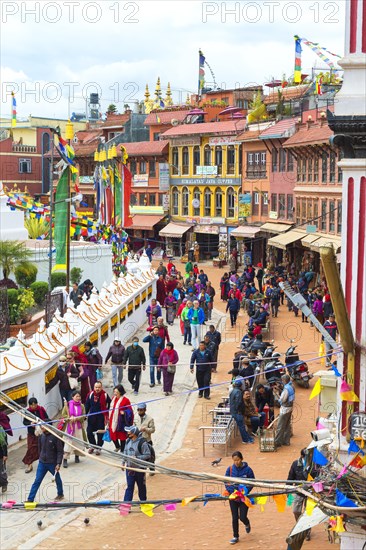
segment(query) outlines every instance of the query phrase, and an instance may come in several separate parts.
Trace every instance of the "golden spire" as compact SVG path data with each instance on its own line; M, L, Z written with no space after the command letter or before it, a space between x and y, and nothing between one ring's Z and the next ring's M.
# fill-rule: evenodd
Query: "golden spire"
M144 102L145 112L147 114L149 114L151 111L153 107L154 101L150 98L150 94L148 86L148 84L146 84L145 95L144 93L145 98Z
M187 105L191 105L191 99L189 93L187 93L186 104Z
M170 82L168 82L167 87L166 96L164 101L165 103L165 107L169 107L173 105L172 94L170 84Z
M160 109L161 107L161 103L162 99L161 96L161 92L160 77L158 77L155 90L155 95L153 108L156 109Z

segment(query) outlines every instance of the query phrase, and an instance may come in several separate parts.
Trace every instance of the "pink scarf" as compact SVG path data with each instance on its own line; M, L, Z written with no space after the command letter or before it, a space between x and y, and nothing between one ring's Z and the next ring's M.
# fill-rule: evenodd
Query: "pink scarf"
M82 407L81 402L76 402L72 399L68 404L69 411L70 417L75 417L82 416ZM78 420L74 422L68 422L67 429L67 433L73 435L75 432L75 428L81 429L82 425L80 421Z

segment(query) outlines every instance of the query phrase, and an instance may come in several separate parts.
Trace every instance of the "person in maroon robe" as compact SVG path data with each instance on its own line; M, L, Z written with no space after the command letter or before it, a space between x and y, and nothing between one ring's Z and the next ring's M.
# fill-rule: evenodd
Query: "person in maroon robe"
M160 275L156 285L157 291L157 300L161 305L164 304L167 294L166 284L163 275Z

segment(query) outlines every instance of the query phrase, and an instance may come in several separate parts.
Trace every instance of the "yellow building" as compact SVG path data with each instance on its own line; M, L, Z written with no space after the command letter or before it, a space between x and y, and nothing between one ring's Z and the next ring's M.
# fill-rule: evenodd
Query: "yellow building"
M184 223L186 227L182 234L192 228L187 237L188 247L196 240L201 247L201 257L217 257L219 245L225 243L228 248L230 230L238 226L238 196L241 189L241 162L240 143L236 141L236 136L244 128L245 120L230 120L221 122L198 123L184 124L173 127L159 137L169 140L170 188L170 216L172 223L176 222L182 227Z

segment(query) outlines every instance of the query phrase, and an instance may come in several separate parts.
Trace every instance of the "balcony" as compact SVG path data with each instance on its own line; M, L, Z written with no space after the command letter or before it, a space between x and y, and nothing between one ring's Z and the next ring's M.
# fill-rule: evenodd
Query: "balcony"
M18 153L36 153L36 146L25 145L19 144L13 144L12 147L12 151Z

